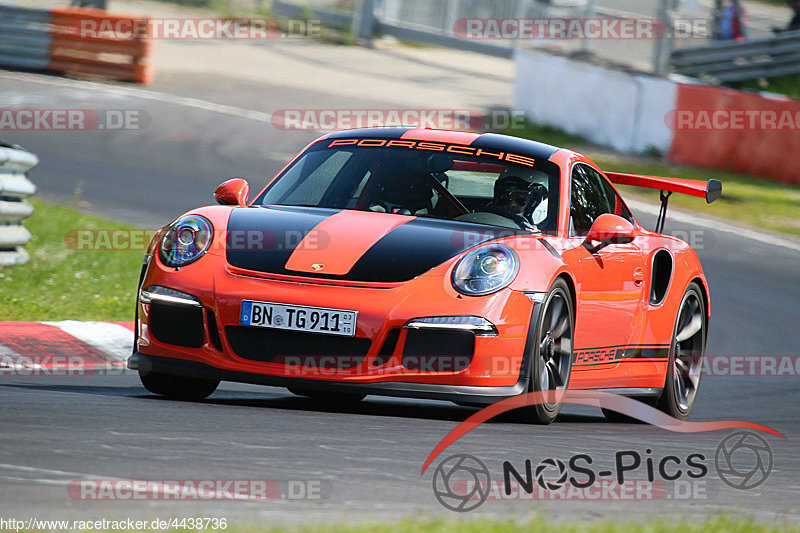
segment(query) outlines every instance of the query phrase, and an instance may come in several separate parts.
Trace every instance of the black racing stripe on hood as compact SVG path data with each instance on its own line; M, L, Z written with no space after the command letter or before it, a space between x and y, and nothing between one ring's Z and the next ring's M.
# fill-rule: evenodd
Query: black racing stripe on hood
M351 280L381 282L400 282L412 279L455 256L481 243L503 237L528 233L503 228L481 227L471 224L432 219L416 218L385 235L359 259L344 279Z
M306 234L326 218L341 211L334 209L271 206L259 208L233 209L229 220L226 252L228 263L239 268L261 272L316 278L368 282L401 282L410 280L474 246L498 238L529 233L524 231L478 225L470 223L434 219L416 218L396 228L383 237L362 255L346 275L289 271L285 266L294 249Z
M228 232L226 236L226 257L229 264L239 268L263 272L290 274L284 267L296 247L301 241L317 224L334 214L339 213L340 209L312 208L285 206L271 206L232 210L228 223Z
M486 133L481 135L472 142L471 146L497 151L505 151L523 155L528 155L536 159L547 160L560 148L539 142L526 139L498 134Z

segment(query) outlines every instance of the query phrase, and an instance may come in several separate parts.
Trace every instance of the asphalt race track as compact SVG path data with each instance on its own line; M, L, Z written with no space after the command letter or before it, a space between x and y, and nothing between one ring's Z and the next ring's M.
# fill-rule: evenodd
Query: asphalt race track
M114 375L62 377L0 377L0 514L20 518L117 518L218 517L264 525L280 522L377 519L445 513L431 490L433 467L421 476L421 465L439 441L474 410L443 402L372 398L352 407L326 406L279 389L223 384L211 398L201 403L172 401L149 395L132 373ZM233 175L249 178L253 189L317 134L279 131L270 126L265 103L224 109L182 99L178 90L157 99L145 99L128 92L38 76L0 73L0 95L21 107L80 108L90 99L94 107L144 110L152 120L147 129L107 134L101 131L3 134L41 156L41 165L32 175L43 198L65 202L78 194L95 212L154 228L188 208L210 202L214 186ZM510 461L521 471L525 460L568 459L576 453L589 453L600 467L612 467L616 451L650 449L655 458L703 453L709 473L686 494L668 488L661 498L649 501L489 501L468 516L540 513L556 519L663 515L685 517L705 515L716 510L739 511L761 518L797 518L800 464L800 395L798 375L779 377L705 377L691 421L744 420L765 424L787 437L763 435L773 450L774 466L766 482L750 490L733 489L721 480L713 464L716 447L731 430L683 435L646 425L607 422L597 408L567 406L554 424L545 427L530 425L511 415L480 426L445 451L433 465L455 452L475 455L487 464L494 478L502 478L502 461ZM708 354L720 355L799 355L800 247L781 246L706 226L667 221L667 230L692 232L713 292ZM267 479L319 488L319 497L302 498L297 491L267 502L221 501L84 501L70 496L70 482L84 478L185 479ZM325 95L284 93L274 87L271 109L310 98L332 108L338 104ZM208 80L200 91L207 102L224 102L225 91ZM242 87L241 101L259 102L256 88ZM652 216L641 216L641 221L652 226ZM643 468L631 475L646 477Z

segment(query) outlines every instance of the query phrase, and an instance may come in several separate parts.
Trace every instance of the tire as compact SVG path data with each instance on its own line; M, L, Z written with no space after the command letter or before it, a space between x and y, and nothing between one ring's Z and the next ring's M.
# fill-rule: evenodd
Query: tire
M366 397L367 394L329 392L325 391L317 391L293 387L289 387L288 390L293 394L310 398L321 401L326 401L339 404L358 403Z
M680 420L686 420L694 407L699 387L706 342L707 328L707 315L701 289L696 282L691 282L687 288L681 301L677 314L670 347L668 367L663 391L656 406L664 412Z
M201 400L209 396L215 391L219 384L219 380L211 380L181 376L152 372L145 373L140 370L139 373L140 379L147 390L155 394L175 399L186 400Z
M565 281L559 277L552 285L543 302L528 355L531 370L529 391L564 390L568 387L571 371L574 335L575 315L569 289ZM539 424L549 424L556 418L562 407L562 402L551 404L541 404L530 407L530 421Z

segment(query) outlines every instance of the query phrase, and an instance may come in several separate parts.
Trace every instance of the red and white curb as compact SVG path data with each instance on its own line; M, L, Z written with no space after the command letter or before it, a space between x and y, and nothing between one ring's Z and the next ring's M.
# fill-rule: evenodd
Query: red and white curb
M88 370L123 369L127 358L132 353L133 339L133 322L96 322L67 320L56 322L0 322L0 374L26 375L47 374L78 374Z

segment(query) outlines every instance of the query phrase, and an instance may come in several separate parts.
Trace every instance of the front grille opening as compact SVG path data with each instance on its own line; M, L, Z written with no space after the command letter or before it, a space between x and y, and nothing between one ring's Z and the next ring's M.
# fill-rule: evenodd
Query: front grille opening
M208 309L207 308L206 312L208 327L209 338L212 344L218 351L222 351L222 345L218 327L216 319L215 314L212 310Z
M389 331L379 352L373 362L373 366L380 366L389 361L394 351L400 335L401 330L397 328Z
M416 371L451 372L464 370L471 364L474 353L475 337L472 332L463 331L429 330L409 329L403 349L402 363L405 368Z
M199 307L193 307L164 303L155 301L150 304L149 329L155 339L163 343L190 348L201 348L204 342L203 310Z
M355 337L344 337L312 333L243 326L225 326L225 333L235 354L244 359L255 361L294 366L306 366L325 369L351 369L361 364L370 348L372 342L368 339Z

